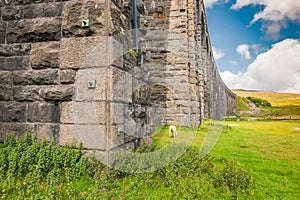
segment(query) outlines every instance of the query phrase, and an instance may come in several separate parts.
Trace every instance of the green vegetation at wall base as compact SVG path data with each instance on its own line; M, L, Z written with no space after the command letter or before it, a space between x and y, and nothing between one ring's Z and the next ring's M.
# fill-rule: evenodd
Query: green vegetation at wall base
M281 199L296 200L300 199L299 185L300 177L300 120L293 120L235 121L231 120L225 121L221 136L210 154L201 160L199 156L201 145L211 123L210 120L204 120L201 127L197 130L185 128L179 128L179 134L186 136L196 134L191 146L179 159L165 167L152 172L132 174L112 169L92 158L86 158L82 149L75 149L70 146L55 146L50 142L42 141L38 142L35 137L27 135L17 141L11 136L4 142L0 143L0 199ZM154 147L162 148L168 142L167 128L162 128L154 137ZM140 148L139 153L145 153L156 149Z

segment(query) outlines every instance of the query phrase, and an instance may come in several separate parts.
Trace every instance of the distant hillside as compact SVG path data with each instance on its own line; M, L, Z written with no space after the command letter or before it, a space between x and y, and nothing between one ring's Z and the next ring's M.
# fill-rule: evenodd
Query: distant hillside
M260 116L264 117L277 118L285 118L300 119L300 94L288 93L270 92L260 91L238 90L232 90L238 97L236 103L236 113ZM259 107L262 111L251 112L253 109L253 105L250 105L248 99L245 97L252 97L259 98L265 100L271 103L271 107Z
M250 96L268 100L272 105L273 106L281 106L292 105L296 105L300 106L300 94L290 93L269 92L262 91L258 91L240 90L233 90L234 93L238 95L236 96L246 97Z

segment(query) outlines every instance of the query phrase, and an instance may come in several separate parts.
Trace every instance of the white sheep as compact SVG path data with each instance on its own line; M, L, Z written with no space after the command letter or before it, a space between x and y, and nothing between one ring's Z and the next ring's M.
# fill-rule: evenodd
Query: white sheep
M171 137L173 136L175 139L178 133L177 132L176 126L172 125L170 125L169 130L169 137Z

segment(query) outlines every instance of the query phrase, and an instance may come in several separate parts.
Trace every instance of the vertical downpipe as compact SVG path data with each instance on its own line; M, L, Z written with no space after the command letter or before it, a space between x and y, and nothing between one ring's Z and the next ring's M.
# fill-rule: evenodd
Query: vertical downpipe
M132 0L132 28L133 46L133 50L137 53L139 54L138 37L138 21L137 16L138 12L137 7L137 0ZM138 80L136 80L135 75L135 70L133 70L133 75L132 73L133 81L133 90L131 91L135 91L136 85L138 85ZM138 144L137 140L135 138L134 143L134 149L136 149ZM134 106L136 99L133 99L133 103L132 106L134 110L135 108L135 106Z
M106 123L106 150L107 162L109 165L110 159L110 142L112 137L111 128L111 102L111 97L112 99L111 92L112 85L111 74L111 67L112 66L107 66L106 75ZM104 13L106 34L105 36L106 38L106 64L108 65L110 60L110 53L111 51L109 33L109 24L110 4L110 0L105 0L105 7L108 9L105 9L105 15Z
M132 0L132 12L133 22L132 27L133 31L132 29L133 39L133 50L135 50L138 54L138 48L139 50L138 43L138 26L137 11L138 13L137 8L137 0Z

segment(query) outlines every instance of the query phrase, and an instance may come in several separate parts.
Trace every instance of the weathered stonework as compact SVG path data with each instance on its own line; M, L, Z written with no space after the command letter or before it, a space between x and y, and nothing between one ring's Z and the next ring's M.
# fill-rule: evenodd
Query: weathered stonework
M143 62L137 64L140 60L132 46L132 4L129 0L0 0L0 137L3 141L9 132L18 137L29 131L37 134L39 138L46 138L60 144L82 143L87 150L99 149L101 156L113 149L130 146L140 138L149 138L157 124L173 124L178 126L197 127L203 118L218 118L232 112L235 96L225 85L219 75L213 57L206 24L205 12L202 0L175 0L157 1L154 8L151 0L138 1L138 40L139 44L138 53L143 56Z
M30 64L32 69L36 69L55 68L59 68L60 64L59 62L60 60L59 56L60 42L44 42L40 43L33 43L31 47L30 56Z

